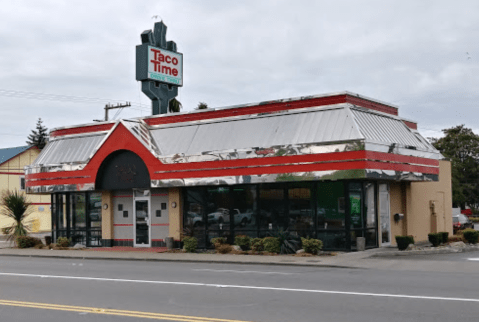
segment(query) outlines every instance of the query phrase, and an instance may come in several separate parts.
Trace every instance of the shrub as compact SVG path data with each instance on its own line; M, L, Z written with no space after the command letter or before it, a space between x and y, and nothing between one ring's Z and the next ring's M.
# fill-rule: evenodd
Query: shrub
M224 237L215 237L217 238L213 238L210 240L211 244L215 245L216 248L216 244L225 244L227 243L227 239Z
M52 237L50 236L45 236L45 243L46 245L50 245L52 240Z
M217 245L219 246L215 247L217 252L221 254L226 254L232 251L232 249L231 245L227 244L219 244Z
M434 248L438 246L442 243L443 239L443 235L440 233L430 233L429 235L428 233L428 237L429 243L430 241Z
M446 243L448 242L449 232L440 232L437 234L441 234L442 236L442 243Z
M257 252L264 251L264 247L263 240L262 238L255 238L251 240L251 247L252 251Z
M448 242L455 242L464 241L463 238L463 236L461 235L455 235L448 237Z
M245 235L238 235L236 236L235 237L235 244L241 247L242 250L245 251L249 250L251 247L251 239L249 236Z
M264 250L271 253L280 253L281 249L279 239L275 237L266 237L262 239Z
M20 248L28 248L33 247L37 245L42 245L42 243L40 239L28 236L17 236L16 241L17 247Z
M323 245L322 241L318 239L306 238L301 238L303 248L306 253L315 254L316 254L322 249Z
M479 232L474 230L475 229L467 229L463 231L463 233L464 239L469 243L474 244L478 243L479 236Z
M184 247L186 251L187 252L192 253L196 251L197 245L197 240L195 237L191 237L187 236L183 238Z
M406 250L409 244L414 244L414 237L412 236L395 236L396 242L399 250Z
M60 247L69 247L71 242L72 241L68 238L64 237L58 237L57 240L57 246Z

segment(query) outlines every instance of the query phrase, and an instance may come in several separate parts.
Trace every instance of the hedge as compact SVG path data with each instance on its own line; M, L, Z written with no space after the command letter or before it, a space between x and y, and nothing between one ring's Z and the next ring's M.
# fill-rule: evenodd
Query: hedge
M197 239L194 237L188 237L188 236L183 238L184 247L186 251L187 252L192 253L196 251L197 245Z
M431 244L435 247L439 246L443 241L443 235L440 233L429 233L428 235L428 239ZM407 249L407 246L406 247Z
M414 244L414 237L412 236L395 236L396 242L399 250L406 250L409 244Z

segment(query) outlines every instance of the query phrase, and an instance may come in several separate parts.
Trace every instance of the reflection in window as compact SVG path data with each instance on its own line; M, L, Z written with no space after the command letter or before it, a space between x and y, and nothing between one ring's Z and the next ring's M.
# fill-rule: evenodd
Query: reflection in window
M207 228L210 230L217 230L228 231L230 228L231 219L230 221L230 210L232 202L232 198L229 187L219 187L209 188L208 186L207 191L206 209L207 219Z
M236 186L231 188L232 198L233 217L234 219L234 227L237 231L241 231L241 234L247 234L252 237L256 237L257 224L258 218L256 196L256 188L253 186ZM245 231L250 231L253 230L254 232L245 233Z

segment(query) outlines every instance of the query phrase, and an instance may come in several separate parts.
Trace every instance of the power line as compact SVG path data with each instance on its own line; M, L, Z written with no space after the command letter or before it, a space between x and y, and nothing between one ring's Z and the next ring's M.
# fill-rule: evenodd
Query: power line
M4 89L0 89L0 96L12 98L17 98L30 99L52 101L63 101L75 103L114 103L118 103L122 102L122 100L103 98L98 98L79 96L74 96L53 94L22 91L10 90ZM146 111L143 104L136 102L131 102L131 106L129 108Z

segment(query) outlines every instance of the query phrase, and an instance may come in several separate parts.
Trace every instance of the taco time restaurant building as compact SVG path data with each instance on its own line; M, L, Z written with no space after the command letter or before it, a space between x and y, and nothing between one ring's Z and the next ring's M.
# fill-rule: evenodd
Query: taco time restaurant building
M121 246L144 247L163 246L168 236L179 242L183 228L193 229L201 247L209 247L210 238L226 235L231 243L235 235L246 234L255 237L262 237L279 230L287 230L299 236L309 236L323 240L325 249L355 251L358 237L365 237L367 248L395 244L394 235L413 235L416 241L426 240L429 232L448 231L452 234L450 164L417 130L417 123L399 118L396 106L348 92L287 99L215 109L209 109L58 128L51 131L49 142L37 159L26 169L26 186L29 193L51 193L53 240L63 235L88 246Z

